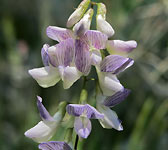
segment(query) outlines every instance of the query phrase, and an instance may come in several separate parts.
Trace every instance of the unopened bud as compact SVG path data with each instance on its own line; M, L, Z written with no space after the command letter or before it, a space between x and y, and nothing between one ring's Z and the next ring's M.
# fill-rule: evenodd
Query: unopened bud
M106 17L106 6L102 3L98 3L97 6L97 15L101 15L105 21Z
M98 6L97 11L96 20L97 26L97 30L98 30L103 33L107 35L109 37L110 37L114 34L114 30L110 24L106 21L106 6L102 3L98 3L97 6Z
M81 19L88 7L90 3L90 0L83 0L79 5L77 9L72 13L67 22L67 27L69 28L73 26L75 24Z

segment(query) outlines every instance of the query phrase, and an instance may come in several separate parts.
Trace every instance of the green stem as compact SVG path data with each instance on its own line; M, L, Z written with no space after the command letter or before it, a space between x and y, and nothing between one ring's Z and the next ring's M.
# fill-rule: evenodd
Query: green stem
M86 77L84 77L82 89L80 95L79 104L86 104L88 93L86 89L86 84L87 80Z
M78 142L79 141L79 137L80 136L76 135L75 143L74 150L77 150Z

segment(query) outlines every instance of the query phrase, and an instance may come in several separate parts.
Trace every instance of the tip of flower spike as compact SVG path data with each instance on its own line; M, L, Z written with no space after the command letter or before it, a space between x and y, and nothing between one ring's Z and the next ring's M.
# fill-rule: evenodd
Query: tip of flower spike
M79 5L78 7L71 15L68 19L67 23L67 27L70 28L73 26L75 25L73 24L75 24L81 19L88 7L90 3L90 0L83 0Z

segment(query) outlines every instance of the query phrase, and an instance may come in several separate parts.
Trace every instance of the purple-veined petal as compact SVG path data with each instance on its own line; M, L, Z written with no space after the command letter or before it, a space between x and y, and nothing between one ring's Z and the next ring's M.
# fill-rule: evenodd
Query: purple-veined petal
M109 129L113 128L119 131L122 131L123 129L122 124L121 126L121 121L119 120L117 115L114 111L107 107L100 104L100 106L98 103L97 108L103 115L104 113L104 117L103 119L99 119L99 121L103 128L105 128Z
M99 50L95 49L94 48L91 52L91 64L94 65L99 65L101 63L102 59L101 52Z
M137 47L137 42L133 40L129 41L115 40L109 40L108 42L107 40L106 47L110 53L114 51L122 52L127 53L131 52L131 51Z
M86 43L80 40L75 40L75 62L77 69L83 73L84 75L88 75L89 71L90 73L91 65L91 61L89 49Z
M104 105L108 107L112 107L118 104L124 100L125 100L126 97L130 94L130 90L128 89L124 89L124 90L117 92L113 95L109 97L107 97L103 103Z
M64 89L66 89L70 88L73 84L75 82L81 77L82 73L78 71L76 67L70 67L68 66L64 68L64 71L62 76L63 84Z
M49 60L48 51L49 45L48 44L44 44L42 50L41 48L41 53L42 59L44 66L49 66Z
M110 96L119 91L122 91L124 88L119 81L116 76L110 73L102 72L100 70L97 66L96 68L99 80L99 82L101 89L103 93L103 95L108 96Z
M35 79L40 86L46 88L52 86L53 86L60 80L60 76L58 70L56 68L47 66L48 67L37 68L30 70L29 69L29 74Z
M66 67L67 66L69 66L73 59L74 55L74 41L73 39L69 39L67 40L62 42L58 44L57 44L56 48L57 46L56 50L57 49L56 53L59 64L60 65L62 65Z
M92 125L91 127L91 123L89 119L85 117L76 117L75 120L74 124L74 128L77 134L81 137L86 139L89 135L91 131Z
M67 67L65 66L69 66L72 61L74 57L74 40L72 39L68 39L64 41L63 41L56 45L49 48L48 50L50 61L51 64L55 67L62 66Z
M105 49L107 39L109 38L104 34L98 31L94 30L88 30L82 38L82 40L86 41L90 48L103 49Z
M106 57L105 57L103 61L101 62L100 67L102 72L110 72L114 74L115 74L119 73L123 71L132 65L133 65L134 61L130 58L126 58L118 55L110 55Z
M39 96L37 96L37 105L41 118L45 121L54 121L53 117L51 117L51 116L42 103L42 98Z
M82 21L80 24L80 22L74 26L74 33L77 38L82 37L87 30L84 25Z
M47 26L46 33L49 38L50 38L59 42L63 41L69 38L73 38L73 34L71 30L64 28L62 28L54 26L49 26L48 28Z
M39 144L38 148L42 150L72 150L70 146L66 143L61 141L48 141L50 142L46 142Z
M26 131L25 134L26 137L30 138L36 142L40 143L43 142L48 141L54 134L57 126L57 122L50 121L44 122L45 121L40 121L39 123L32 128Z
M83 105L81 104L71 104L67 105L66 109L69 114L77 117L82 116L86 117L90 119L96 119L103 118L103 115L100 113L93 107L88 104Z
M87 9L89 4L90 4L90 0L83 0L78 7L71 15L68 19L67 23L67 27L70 28L80 20L84 14Z

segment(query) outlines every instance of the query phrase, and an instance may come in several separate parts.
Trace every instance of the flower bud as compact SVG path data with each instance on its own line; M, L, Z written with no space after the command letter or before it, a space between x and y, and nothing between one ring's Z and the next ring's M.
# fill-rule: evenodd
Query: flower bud
M105 21L106 18L106 10L107 12L106 7L103 3L98 3L97 6L98 7L97 10L97 15L101 15Z
M76 35L80 37L81 36L88 30L90 29L90 25L91 25L92 18L94 11L91 7L85 14L81 20L75 25L73 29Z
M87 9L89 4L90 4L90 0L83 0L75 11L72 13L67 22L67 27L69 28L73 26L75 24L81 19Z
M96 20L97 26L97 30L98 30L105 34L109 37L110 37L114 34L114 30L110 24L105 20L106 18L106 6L102 3L98 3L97 6L98 6L97 11Z

